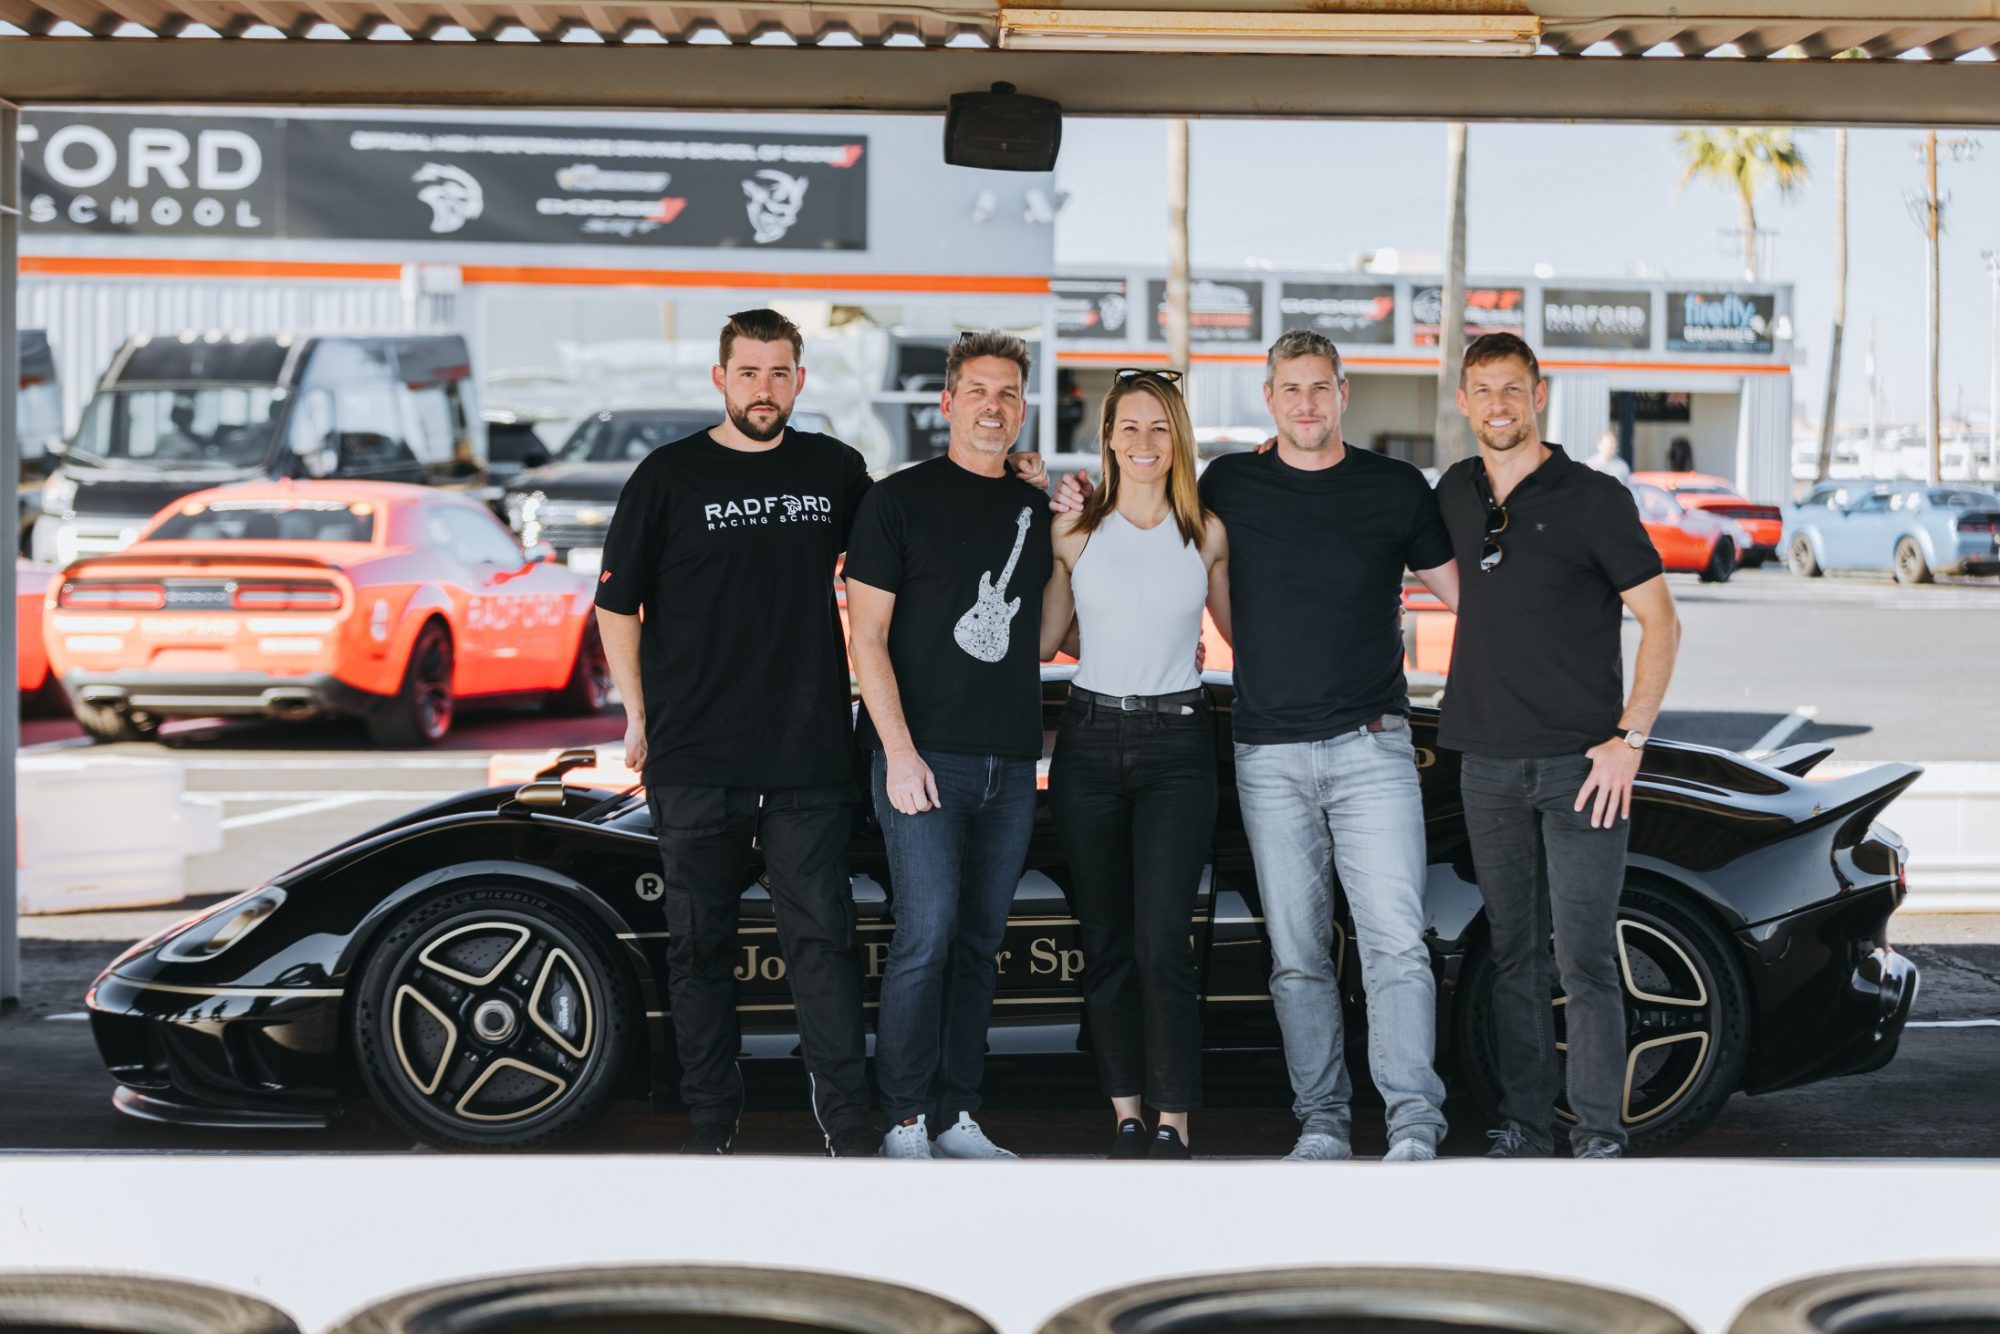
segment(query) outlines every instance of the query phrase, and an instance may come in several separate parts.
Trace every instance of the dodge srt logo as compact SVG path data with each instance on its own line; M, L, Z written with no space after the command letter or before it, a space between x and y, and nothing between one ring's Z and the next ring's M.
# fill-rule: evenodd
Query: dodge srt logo
M483 212L483 191L477 180L456 166L427 162L410 179L425 186L418 194L418 198L432 209L430 229L433 233L444 234L460 230L467 221L479 218Z
M742 186L748 199L747 213L754 230L753 240L758 244L770 244L783 238L797 221L809 182L806 178L767 168L743 181Z

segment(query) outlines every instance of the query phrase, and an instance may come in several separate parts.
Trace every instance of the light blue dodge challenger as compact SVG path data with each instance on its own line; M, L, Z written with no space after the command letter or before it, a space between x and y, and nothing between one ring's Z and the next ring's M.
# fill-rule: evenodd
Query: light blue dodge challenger
M1792 573L1814 578L1830 570L1891 571L1900 583L1925 583L1938 574L2000 575L2000 494L1964 484L1849 480L1818 482L1801 501L1785 510L1784 549Z

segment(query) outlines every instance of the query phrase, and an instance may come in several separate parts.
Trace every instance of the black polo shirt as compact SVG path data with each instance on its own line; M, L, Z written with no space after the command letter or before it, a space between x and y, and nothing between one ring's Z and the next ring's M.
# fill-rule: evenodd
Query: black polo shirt
M1488 529L1480 456L1455 464L1438 483L1438 497L1460 572L1460 605L1438 743L1447 748L1504 759L1574 754L1615 736L1624 702L1621 593L1662 574L1661 560L1640 520L1632 494L1619 480L1572 461L1559 446L1549 444L1550 458L1516 486L1504 505L1509 525L1496 537L1504 556L1494 570L1478 568Z

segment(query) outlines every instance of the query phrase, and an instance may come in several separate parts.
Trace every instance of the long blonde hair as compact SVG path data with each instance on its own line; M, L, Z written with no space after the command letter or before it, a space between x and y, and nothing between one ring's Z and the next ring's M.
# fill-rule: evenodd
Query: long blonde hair
M1118 406L1125 396L1143 392L1155 398L1167 415L1171 440L1172 460L1168 477L1168 495L1172 515L1186 544L1200 546L1210 517L1200 502L1196 473L1197 459L1190 416L1178 387L1161 377L1147 372L1116 378L1103 401L1100 426L1101 480L1077 517L1077 531L1090 535L1117 506L1120 466L1110 442Z

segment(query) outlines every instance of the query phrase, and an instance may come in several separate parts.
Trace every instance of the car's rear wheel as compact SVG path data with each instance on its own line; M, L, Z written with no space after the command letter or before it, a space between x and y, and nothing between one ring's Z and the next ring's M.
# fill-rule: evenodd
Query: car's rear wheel
M403 681L397 695L368 719L369 734L378 745L403 747L434 744L443 739L450 729L455 705L453 689L454 655L450 634L440 622L432 621L420 632L406 666Z
M97 742L110 743L149 740L156 736L160 722L149 715L141 715L136 718L129 712L113 706L73 700L70 707L75 719L88 736Z
M1824 571L1814 552L1810 540L1803 534L1797 534L1792 539L1788 553L1788 565L1793 575L1804 578L1822 577Z
M489 886L456 891L416 906L388 929L362 971L349 1026L363 1083L387 1116L408 1133L439 1148L472 1150L516 1150L555 1143L595 1119L616 1092L630 1042L632 991L602 932L567 909L524 889Z
M1622 896L1616 934L1624 990L1628 1045L1623 1081L1622 1119L1634 1153L1658 1151L1680 1143L1704 1127L1739 1086L1749 1043L1749 992L1727 936L1700 911L1653 887L1628 883ZM1460 1052L1473 1094L1488 1118L1497 1118L1499 1103L1492 1003L1493 975L1489 955L1480 952L1467 983ZM1565 1003L1559 988L1553 994L1558 1063L1566 1079L1563 1012ZM1554 1109L1559 1124L1574 1122L1564 1095Z
M608 706L613 685L609 662L593 615L584 628L569 679L561 689L550 694L545 701L546 711L561 716L588 716L600 713Z
M1897 542L1894 554L1894 572L1897 582L1905 584L1921 584L1933 582L1934 576L1924 556L1920 543L1913 537L1906 536Z
M1719 539L1711 553L1708 561L1699 574L1701 582L1728 582L1736 568L1736 547L1733 539L1725 537Z

